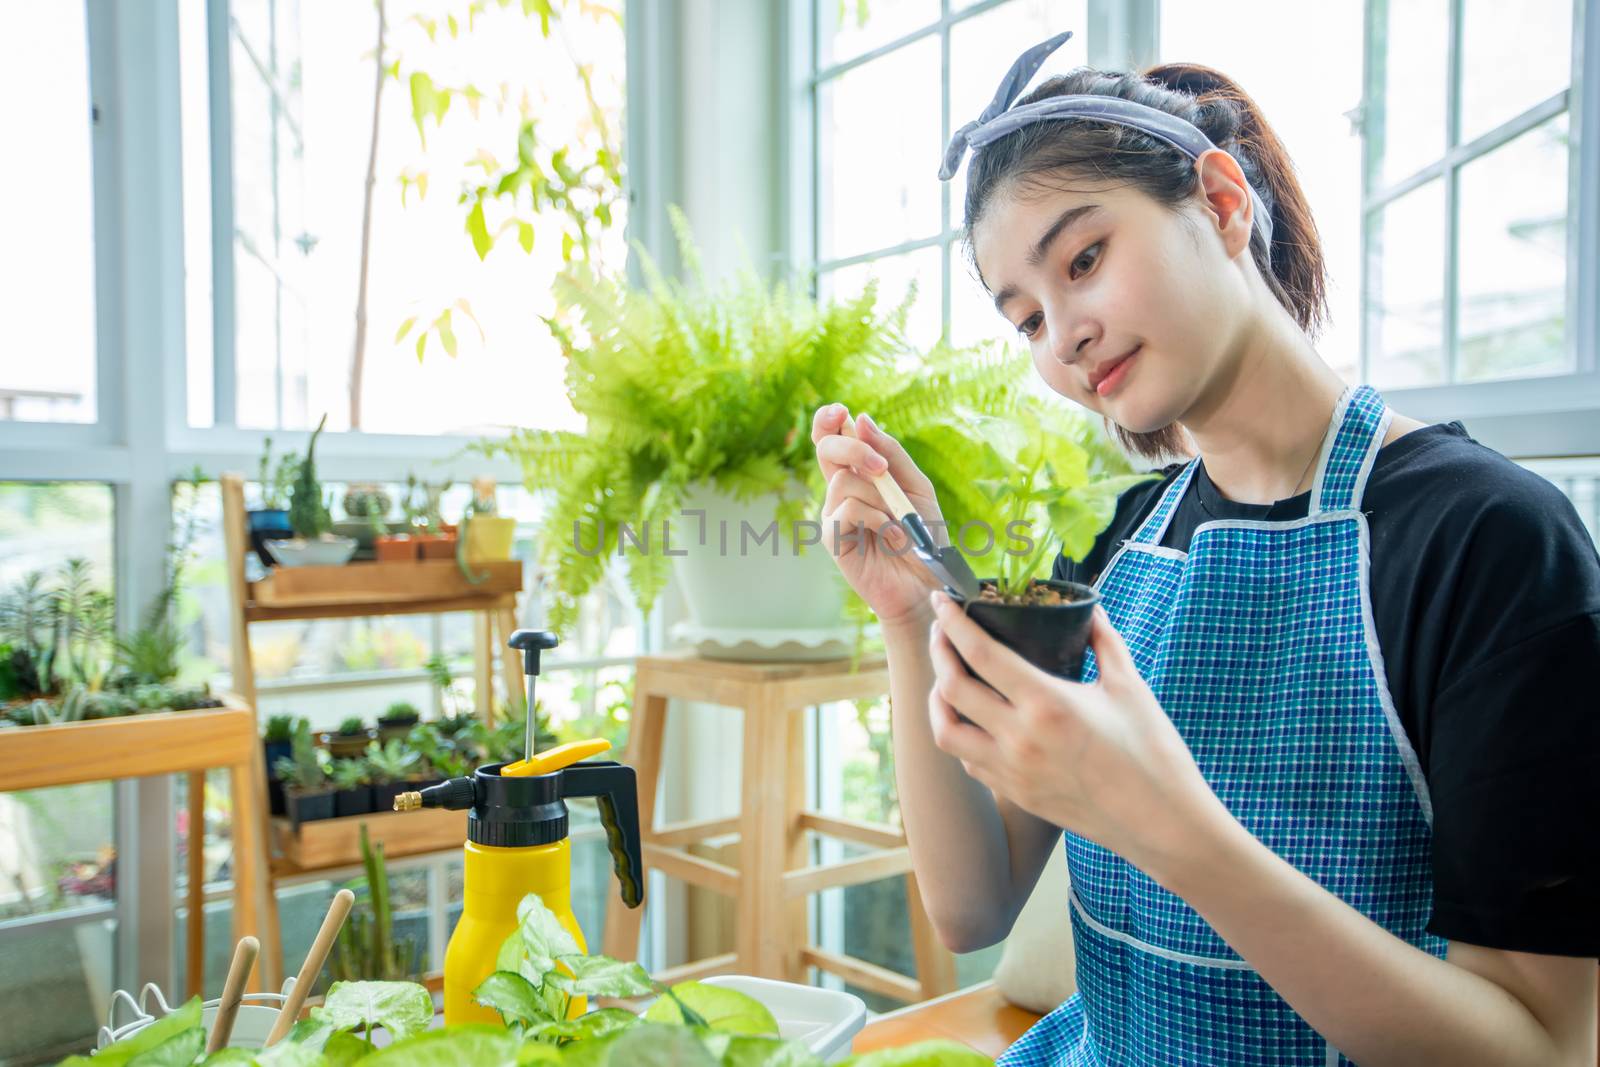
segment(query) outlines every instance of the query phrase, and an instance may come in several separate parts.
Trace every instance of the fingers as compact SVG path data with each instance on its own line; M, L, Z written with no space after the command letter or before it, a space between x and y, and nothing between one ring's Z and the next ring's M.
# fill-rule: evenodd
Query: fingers
M824 515L829 514L851 497L859 499L872 508L882 510L885 519L891 518L880 493L872 482L849 469L841 468L829 477L822 509ZM879 524L874 523L873 528L877 529Z
M934 690L929 695L929 722L934 742L941 751L961 761L970 777L975 766L986 765L994 753L996 742L980 727L963 723L959 719L954 708Z
M1013 702L1033 685L1039 672L1014 651L993 638L942 592L935 592L932 597L937 617L941 628L973 672Z
M1102 604L1097 604L1094 609L1089 641L1090 647L1094 650L1096 661L1101 678L1119 679L1137 675L1137 667L1125 642L1112 623Z
M862 413L857 418L855 424L859 438L887 459L889 470L901 487L909 493L928 496L933 496L932 483L919 469L901 444L894 438L882 430L869 415Z
M843 404L834 403L822 406L814 413L812 429L812 439L814 444L819 442L828 435L840 433L843 422L848 415L848 411Z
M991 735L996 734L1015 713L1015 709L999 692L967 671L940 624L930 627L930 653L936 672L935 692L951 707L958 710Z
M888 461L868 444L861 440L836 434L823 437L816 445L817 455L826 478L839 469L847 469L869 476L882 473L890 467Z
M872 507L857 497L851 496L844 500L838 507L822 516L823 542L834 556L841 557L859 549L864 550L881 532L894 551L898 552L907 544L905 532L896 521L880 509Z

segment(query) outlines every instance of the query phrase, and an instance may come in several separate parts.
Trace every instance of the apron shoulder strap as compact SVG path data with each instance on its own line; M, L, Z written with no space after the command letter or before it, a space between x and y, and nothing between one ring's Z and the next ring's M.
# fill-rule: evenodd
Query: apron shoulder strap
M1155 507L1128 541L1132 543L1159 545L1183 495L1189 484L1199 463L1199 457L1195 456L1183 469L1167 488Z
M1378 450L1388 430L1393 414L1373 387L1364 384L1344 392L1330 422L1311 492L1310 513L1358 509Z

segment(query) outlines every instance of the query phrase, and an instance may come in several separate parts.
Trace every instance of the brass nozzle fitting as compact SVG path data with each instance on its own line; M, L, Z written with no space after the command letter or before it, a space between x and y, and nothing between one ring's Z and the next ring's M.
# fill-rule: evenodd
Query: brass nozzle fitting
M411 791L398 794L394 797L393 810L399 812L418 810L422 809L422 794L418 791Z

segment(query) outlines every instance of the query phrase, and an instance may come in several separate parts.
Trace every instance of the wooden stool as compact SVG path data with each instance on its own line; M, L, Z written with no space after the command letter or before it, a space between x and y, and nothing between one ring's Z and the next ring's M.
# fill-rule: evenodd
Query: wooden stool
M882 657L862 661L854 671L848 660L813 663L750 663L710 660L689 653L638 657L626 762L636 769L644 867L735 899L737 908L736 952L679 965L655 976L663 982L681 981L737 969L741 974L800 982L811 965L835 974L861 988L906 1002L923 1001L954 989L954 960L936 936L921 904L903 832L889 826L839 818L805 810L804 709L815 704L880 696L888 691L888 670ZM668 698L724 705L744 712L741 811L736 817L654 826ZM826 889L849 886L905 873L908 907L917 973L915 980L854 957L825 952L807 941L806 896ZM605 954L622 960L636 960L643 909L627 909L609 894L603 942ZM872 846L880 851L834 864L808 867L807 832ZM734 833L740 841L740 869L689 853L687 844Z

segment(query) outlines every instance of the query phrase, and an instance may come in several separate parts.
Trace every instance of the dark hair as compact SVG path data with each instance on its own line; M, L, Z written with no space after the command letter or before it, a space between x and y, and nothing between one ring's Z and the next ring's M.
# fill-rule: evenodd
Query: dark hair
M1018 101L1018 105L1067 94L1095 94L1124 98L1180 116L1193 124L1236 160L1270 216L1273 228L1270 263L1259 231L1253 231L1249 245L1257 267L1278 301L1313 338L1327 319L1325 266L1316 226L1286 150L1251 98L1227 75L1198 64L1172 62L1132 74L1083 68L1049 79ZM1136 128L1092 119L1074 118L1031 123L971 155L965 205L964 242L969 260L981 284L971 234L999 189L1015 182L1024 187L1050 188L1053 178L1074 178L1133 186L1167 207L1191 199L1199 182L1192 158ZM1129 451L1151 459L1182 454L1188 450L1177 424L1147 433L1128 432L1107 419L1108 427Z

